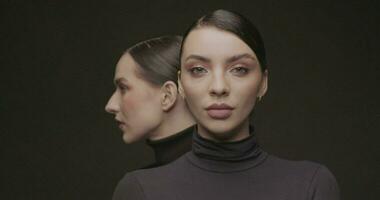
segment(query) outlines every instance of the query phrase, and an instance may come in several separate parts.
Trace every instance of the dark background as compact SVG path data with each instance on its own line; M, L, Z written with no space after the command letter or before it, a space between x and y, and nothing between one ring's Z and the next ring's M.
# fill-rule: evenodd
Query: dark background
M379 0L339 1L326 0L310 1L305 0L291 1L270 0L262 1L201 1L183 2L171 0L161 1L57 1L24 1L9 0L2 1L0 10L1 46L0 146L0 199L110 199L117 181L128 171L150 163L153 159L151 150L142 143L131 145L124 144L112 116L105 113L104 107L114 88L112 81L115 64L123 51L136 42L165 34L181 34L192 21L207 12L218 8L222 8L238 11L250 18L261 30L267 49L270 74L269 91L257 109L254 121L261 144L266 151L284 158L300 160L305 159L323 163L334 173L340 186L343 199L351 200L358 199L374 200L379 198L379 135L380 131L379 58Z

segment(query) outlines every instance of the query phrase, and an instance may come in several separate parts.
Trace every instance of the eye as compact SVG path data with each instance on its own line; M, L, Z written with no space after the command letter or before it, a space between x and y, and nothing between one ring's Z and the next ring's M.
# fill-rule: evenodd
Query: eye
M200 75L206 73L207 73L207 71L204 67L200 65L195 65L197 66L191 67L188 71L193 75Z
M235 68L231 69L231 72L237 75L244 75L248 73L249 69L247 67L241 66L236 66L238 67L233 67Z
M121 93L124 93L129 89L128 86L127 86L123 84L119 84L118 83L117 88Z

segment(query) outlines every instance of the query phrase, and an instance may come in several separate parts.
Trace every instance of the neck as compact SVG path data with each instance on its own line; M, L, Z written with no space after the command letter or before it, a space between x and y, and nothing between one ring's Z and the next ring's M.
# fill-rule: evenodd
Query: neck
M164 118L161 124L149 138L149 140L153 140L151 141L162 139L168 137L177 133L195 124L195 121L191 114L188 110L185 104L185 102L180 99L177 99L177 101L173 108L164 114Z
M219 142L201 137L195 129L193 135L193 140L192 153L186 155L187 159L193 164L204 170L220 173L225 173L238 172L252 168L262 163L267 157L267 153L263 152L257 143L255 135L253 125L249 129L249 136L243 139L237 141Z
M207 127L202 127L199 123L197 126L198 134L205 138L216 142L230 142L239 141L249 137L250 133L249 132L249 121L248 119L244 121L244 122L230 130L223 130L219 132L212 131L206 128Z

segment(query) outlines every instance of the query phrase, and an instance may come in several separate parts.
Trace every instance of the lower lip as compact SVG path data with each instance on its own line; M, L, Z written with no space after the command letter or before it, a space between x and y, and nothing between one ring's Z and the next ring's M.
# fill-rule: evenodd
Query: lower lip
M211 118L216 119L226 119L231 116L232 112L232 110L230 109L209 109L211 110L207 110L207 113Z
M119 128L123 130L125 126L123 123L120 123L119 126Z

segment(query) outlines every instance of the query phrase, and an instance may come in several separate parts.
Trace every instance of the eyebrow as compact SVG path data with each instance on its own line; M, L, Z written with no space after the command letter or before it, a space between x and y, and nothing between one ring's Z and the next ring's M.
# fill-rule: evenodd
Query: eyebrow
M253 55L246 53L241 54L235 55L230 58L227 59L227 63L231 63L244 58L253 59L251 60L256 61L256 59Z
M240 59L247 58L251 59L255 61L256 61L256 59L253 55L246 53L241 54L235 55L231 57L226 60L227 63L231 63L236 61ZM191 54L193 55L189 55L185 60L186 61L192 59L193 59L208 63L211 63L211 60L208 58L199 55Z
M185 60L186 61L192 59L198 60L203 62L210 63L211 61L210 59L199 55L191 54L193 55L189 55Z
M120 78L116 78L114 81L114 84L117 85L121 84L123 82L128 82L125 78L121 77Z

